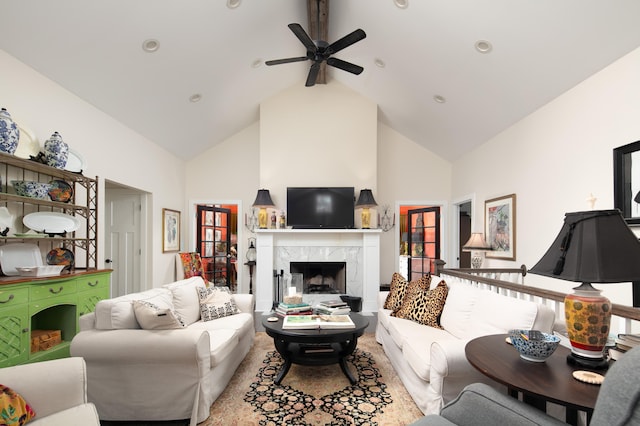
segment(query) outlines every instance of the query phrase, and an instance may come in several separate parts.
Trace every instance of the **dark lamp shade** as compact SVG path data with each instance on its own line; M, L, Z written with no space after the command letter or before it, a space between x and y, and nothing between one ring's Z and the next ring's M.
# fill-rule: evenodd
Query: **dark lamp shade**
M566 213L564 224L554 242L542 258L529 272L540 275L569 281L591 283L611 283L640 281L640 243L623 218L620 211L616 210L607 210Z
M257 195L257 196L252 206L254 207L258 207L262 208L271 207L275 206L270 196L269 190L265 189L259 189Z
M360 192L359 197L355 205L356 207L367 208L373 207L377 206L377 204L370 189L362 189Z

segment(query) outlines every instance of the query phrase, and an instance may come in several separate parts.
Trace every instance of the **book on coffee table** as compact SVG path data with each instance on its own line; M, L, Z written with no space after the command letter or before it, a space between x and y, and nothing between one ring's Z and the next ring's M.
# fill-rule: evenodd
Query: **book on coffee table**
M294 316L285 316L282 328L285 329L346 329L355 328L355 325L349 316L350 315L296 315Z

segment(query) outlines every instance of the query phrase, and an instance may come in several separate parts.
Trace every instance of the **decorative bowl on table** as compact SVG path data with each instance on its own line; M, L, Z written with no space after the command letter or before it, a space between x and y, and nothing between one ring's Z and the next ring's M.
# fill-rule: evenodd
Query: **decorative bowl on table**
M39 182L31 181L16 180L12 180L11 182L15 190L17 195L33 198L42 199L49 199L49 191L51 188L51 184Z
M545 333L534 330L525 330L517 329L509 331L509 337L512 345L518 350L520 357L526 360L536 362L544 362L556 349L560 342L560 338L552 334Z

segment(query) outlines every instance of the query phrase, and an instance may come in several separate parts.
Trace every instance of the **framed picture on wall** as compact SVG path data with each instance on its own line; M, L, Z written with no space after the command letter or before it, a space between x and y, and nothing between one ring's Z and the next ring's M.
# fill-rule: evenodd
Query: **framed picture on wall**
M486 257L497 258L508 260L516 260L516 194L511 194L506 196L496 198L485 201L485 235L486 241L494 250L486 252Z
M163 248L163 252L176 252L180 250L180 213L179 211L163 208L162 213L162 220Z

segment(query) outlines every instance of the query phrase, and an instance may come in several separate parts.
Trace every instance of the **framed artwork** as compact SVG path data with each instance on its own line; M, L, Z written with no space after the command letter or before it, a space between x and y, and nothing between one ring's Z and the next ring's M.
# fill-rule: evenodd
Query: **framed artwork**
M214 222L213 217L213 211L206 211L205 214L205 222L204 224L208 226L213 226Z
M640 140L614 149L614 207L620 210L626 222L630 225L636 225L640 224Z
M205 231L205 240L208 241L213 241L213 235L214 237L213 229L209 228L208 227Z
M215 241L221 241L222 239L222 234L221 230L217 229L215 231Z
M506 196L496 198L485 201L485 235L486 241L494 250L485 252L486 257L497 258L508 260L516 260L516 194L511 194Z
M180 250L180 212L175 210L167 209L163 208L162 213L163 252L176 252Z

